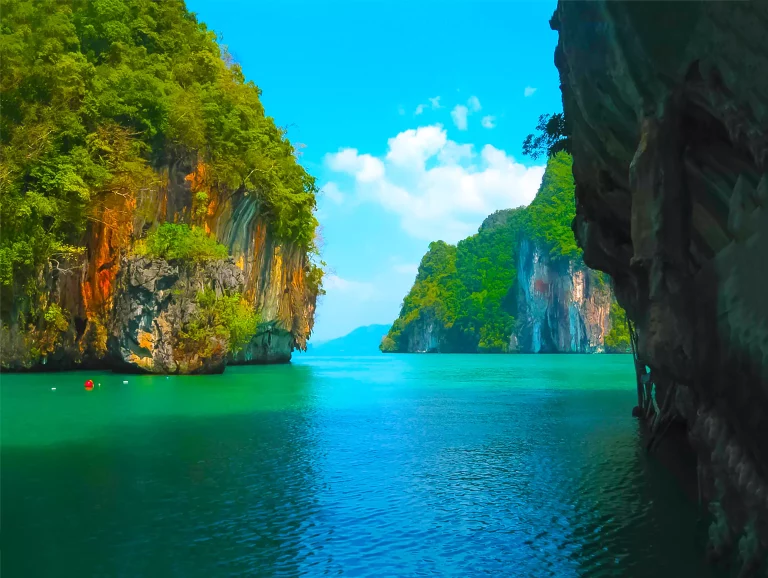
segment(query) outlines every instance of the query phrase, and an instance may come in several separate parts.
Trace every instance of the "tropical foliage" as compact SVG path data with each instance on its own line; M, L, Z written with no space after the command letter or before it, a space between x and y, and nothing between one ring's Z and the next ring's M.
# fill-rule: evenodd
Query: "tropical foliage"
M239 293L218 296L211 288L198 293L196 299L197 310L193 319L184 326L177 336L178 346L185 353L193 352L205 358L218 354L235 353L242 349L249 341L256 331L259 321L259 317L252 304L243 299Z
M625 312L615 300L611 305L610 316L611 329L605 338L605 351L611 353L626 353L631 350L630 335Z
M214 238L199 227L183 224L163 223L156 229L148 234L146 238L139 241L134 245L134 252L138 255L142 255L169 260L183 259L193 262L200 262L227 258L228 254L227 247L217 242Z
M296 152L283 131L264 112L258 87L245 79L241 68L216 41L216 36L187 11L182 0L3 0L0 28L0 221L0 280L5 314L11 309L8 299L17 294L33 295L41 270L59 265L84 253L84 233L103 207L119 200L129 207L136 191L157 185L161 176L156 169L181 155L196 154L205 165L207 179L218 191L242 191L254 196L271 219L278 237L310 249L315 235L315 181L296 160Z
M541 186L534 200L525 211L525 222L524 226L527 236L539 246L548 248L552 260L572 260L579 259L582 253L576 242L571 226L575 213L574 190L575 186L572 171L572 156L560 151L549 158Z
M542 156L552 156L560 152L570 152L570 142L568 134L568 127L564 113L556 113L554 114L547 114L539 116L539 121L536 128L538 134L529 134L524 141L522 146L523 154L529 156L535 160Z

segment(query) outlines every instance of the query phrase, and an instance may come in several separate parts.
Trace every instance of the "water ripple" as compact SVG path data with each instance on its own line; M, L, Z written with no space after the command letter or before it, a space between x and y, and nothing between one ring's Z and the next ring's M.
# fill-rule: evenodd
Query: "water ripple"
M607 576L715 576L702 562L701 523L675 483L640 447L636 423L627 416L632 403L631 360L607 356L391 356L359 360L311 360L280 368L240 368L217 378L175 379L127 390L102 388L101 397L83 397L60 383L61 403L44 416L32 442L17 419L45 389L14 390L4 403L3 459L3 567L9 576L302 576Z

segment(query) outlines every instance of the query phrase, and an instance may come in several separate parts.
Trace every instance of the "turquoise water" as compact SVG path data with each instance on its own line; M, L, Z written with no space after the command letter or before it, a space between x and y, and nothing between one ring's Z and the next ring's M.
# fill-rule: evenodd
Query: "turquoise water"
M392 355L362 358L297 357L292 365L227 369L223 375L186 377L130 376L90 372L1 376L2 443L2 577L167 577L340 575L349 576L711 576L703 561L703 521L670 474L640 447L637 422L629 417L636 399L630 356L533 356ZM82 388L87 377L97 382L93 392Z

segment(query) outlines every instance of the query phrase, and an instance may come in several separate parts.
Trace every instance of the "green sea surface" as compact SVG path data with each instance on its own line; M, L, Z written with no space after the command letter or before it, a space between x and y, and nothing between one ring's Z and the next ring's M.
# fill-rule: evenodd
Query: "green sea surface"
M620 576L641 577L714 576L703 560L706 521L669 472L641 444L638 422L629 416L636 399L630 355L381 355L369 357L300 357L287 366L229 367L223 375L172 377L85 372L0 375L2 578L27 577L399 576ZM88 378L97 384L91 392L82 386Z

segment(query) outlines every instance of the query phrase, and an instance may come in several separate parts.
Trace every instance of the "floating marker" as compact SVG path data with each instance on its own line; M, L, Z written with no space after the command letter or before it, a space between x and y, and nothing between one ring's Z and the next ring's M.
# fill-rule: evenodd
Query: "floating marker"
M56 387L52 387L51 390L54 391L56 390Z
M94 386L94 382L93 381L89 379L90 380L86 380L84 385L86 390L92 390Z
M127 380L123 380L122 384L123 383L124 384L128 384L128 381Z

